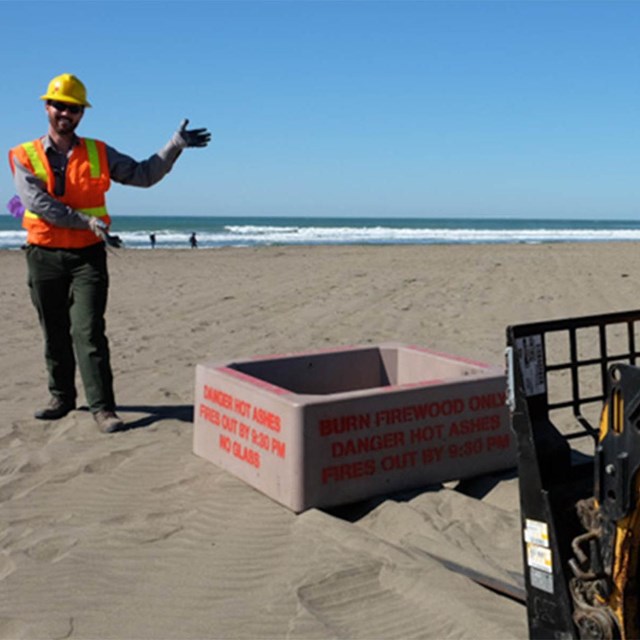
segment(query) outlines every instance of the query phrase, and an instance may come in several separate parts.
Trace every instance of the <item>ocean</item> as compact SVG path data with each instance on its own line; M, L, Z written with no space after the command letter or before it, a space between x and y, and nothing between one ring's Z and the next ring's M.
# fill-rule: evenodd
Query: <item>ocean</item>
M149 233L156 233L156 248L189 249L189 235L195 231L199 248L248 247L275 245L414 244L543 243L564 242L640 241L640 221L598 220L493 219L485 218L321 218L140 216L121 216L113 219L111 232L120 236L127 249L151 249ZM20 226L20 221L7 214L0 216L0 249L19 249L27 236Z

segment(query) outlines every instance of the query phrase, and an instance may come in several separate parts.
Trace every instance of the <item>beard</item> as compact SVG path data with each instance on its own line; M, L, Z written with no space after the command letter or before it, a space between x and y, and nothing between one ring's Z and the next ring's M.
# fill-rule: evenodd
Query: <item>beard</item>
M58 135L65 136L72 135L80 122L80 118L73 118L57 113L49 113L49 122L51 127Z

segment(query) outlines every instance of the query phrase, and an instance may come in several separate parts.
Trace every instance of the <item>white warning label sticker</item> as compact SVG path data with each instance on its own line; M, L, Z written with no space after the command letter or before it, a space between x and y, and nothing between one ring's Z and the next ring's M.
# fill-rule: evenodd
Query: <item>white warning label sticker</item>
M528 566L550 573L553 571L552 564L552 557L550 549L536 544L529 543L526 545L527 551L527 562Z
M542 335L534 335L516 339L516 351L525 390L525 394L527 397L541 394L545 392L546 388L544 372L544 362L542 340Z
M525 522L524 538L525 542L547 547L549 547L549 542L548 525L544 522L530 519L526 519Z

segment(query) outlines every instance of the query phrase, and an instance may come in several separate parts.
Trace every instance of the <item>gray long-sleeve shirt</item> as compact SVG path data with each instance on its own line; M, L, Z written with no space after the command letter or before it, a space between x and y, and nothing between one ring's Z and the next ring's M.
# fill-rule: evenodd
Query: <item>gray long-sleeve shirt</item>
M149 187L157 183L168 173L186 145L179 134L175 133L170 140L162 149L145 160L139 162L107 145L106 147L110 177L114 181L122 184L141 187ZM61 202L47 192L47 185L17 161L15 161L14 181L17 193L26 208L42 217L49 222L59 227L88 229L88 217ZM60 183L56 179L56 186L62 188L62 194L56 189L56 195L63 195L67 163L70 154L80 140L76 137L69 154L60 153L53 144L48 134L41 139L50 164Z

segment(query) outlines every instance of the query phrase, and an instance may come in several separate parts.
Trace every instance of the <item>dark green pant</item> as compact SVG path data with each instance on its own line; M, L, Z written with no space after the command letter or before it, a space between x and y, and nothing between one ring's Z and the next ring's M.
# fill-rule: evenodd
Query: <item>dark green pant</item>
M115 410L115 404L109 348L105 332L105 314L108 290L108 275L105 246L101 243L84 249L67 250L63 249L51 249L30 245L26 251L29 276L28 282L33 303L37 310L45 341L45 358L49 376L49 389L52 395L66 401L76 401L75 374L76 358L78 364L89 408L93 412L100 410Z

